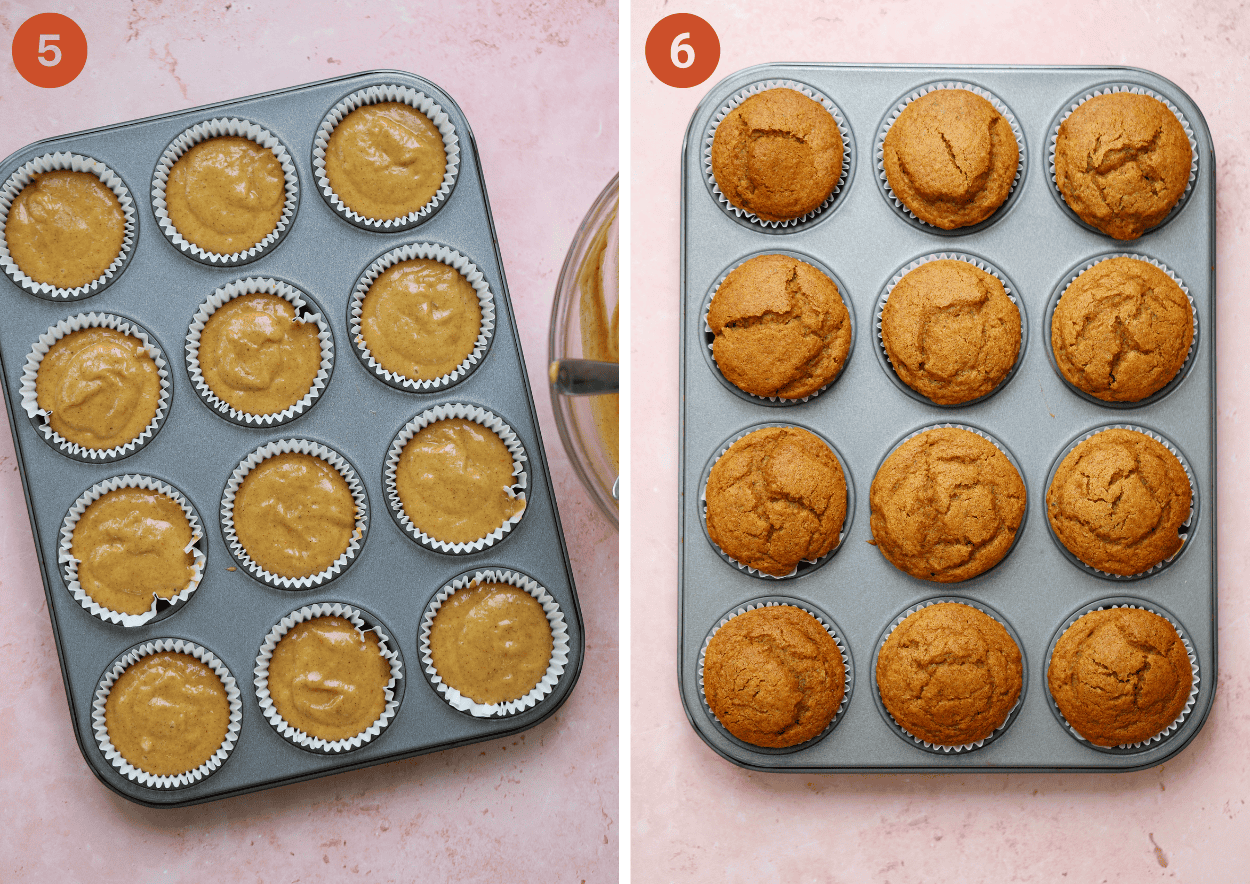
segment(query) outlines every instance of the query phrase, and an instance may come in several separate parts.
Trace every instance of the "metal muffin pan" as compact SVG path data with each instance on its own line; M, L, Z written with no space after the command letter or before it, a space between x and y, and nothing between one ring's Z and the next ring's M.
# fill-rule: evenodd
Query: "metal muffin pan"
M127 266L107 288L73 301L50 301L23 290L6 277L0 284L6 319L0 326L0 359L5 397L76 738L90 768L111 790L150 807L187 805L517 733L544 720L561 706L578 680L584 651L582 619L509 297L476 145L467 120L452 98L433 83L408 73L377 70L45 140L22 149L0 163L0 182L32 157L62 150L93 157L120 174L137 203L140 234ZM535 707L504 719L480 719L454 710L421 675L416 635L428 601L443 585L469 570L503 567L525 573L547 588L563 612L569 633L569 662L554 691ZM219 770L193 785L172 789L147 789L119 774L102 755L91 727L91 701L103 673L126 650L149 639L183 638L210 648L228 667L242 690L242 724L237 746ZM277 620L304 605L340 602L377 614L404 660L400 710L380 735L357 750L327 755L300 750L273 731L257 704L253 673L261 644ZM22 410L19 390L23 363L38 337L63 318L89 311L114 313L143 325L159 344L167 359L173 395L165 421L151 442L129 456L103 464L70 459L46 443ZM139 473L155 477L183 491L205 522L206 575L197 591L171 615L130 629L101 620L80 606L67 589L57 557L60 527L74 501L94 484L113 476ZM309 439L340 452L356 469L368 494L370 530L354 562L335 579L308 590L285 590L260 583L235 562L222 535L221 500L230 474L247 454L270 441L291 438ZM409 418L441 403L469 403L496 413L518 434L527 455L526 515L503 539L477 553L445 555L418 546L387 517L382 468L390 441ZM212 411L193 389L184 358L188 328L198 308L220 285L251 276L277 278L310 294L332 330L336 355L326 390L303 414L278 426L243 427ZM482 364L461 382L429 392L407 392L385 384L351 355L347 303L359 275L380 255L400 245L437 243L464 253L482 271L495 297L495 330ZM243 266L214 266L193 260L170 245L155 219L151 194L154 168L170 140L200 121L226 116L251 119L276 135L289 150L298 172L301 199L287 236L258 259ZM454 189L435 212L406 230L373 232L350 224L316 193L311 144L324 115L346 95L380 83L412 87L433 98L450 117L460 139L460 167Z
M1046 771L1122 771L1156 766L1180 751L1200 730L1212 705L1217 675L1215 408L1215 161L1211 137L1199 108L1176 85L1146 70L1111 67L766 64L736 72L715 86L698 106L687 129L681 160L681 322L678 689L692 727L713 750L737 765L763 771L821 772ZM869 490L879 464L900 439L924 426L950 423L979 429L999 439L1017 457L1028 494L1026 517L1014 547L999 565L977 578L949 585L918 580L893 567L871 544ZM709 630L726 610L764 595L789 598L820 608L836 620L860 669L849 707L832 731L790 753L758 751L731 737L706 712L698 681L698 655ZM995 609L1019 637L1026 666L1024 698L1010 725L982 748L958 753L931 753L897 738L882 718L872 665L883 630L895 614L926 599L963 596ZM1173 613L1196 649L1201 681L1194 708L1176 732L1141 751L1105 754L1071 737L1052 714L1044 669L1054 632L1075 609L1126 593ZM833 442L858 492L842 548L820 567L787 579L762 578L730 565L707 539L701 503L707 464L724 441L757 424L783 422L809 429ZM1044 500L1053 461L1076 436L1103 425L1135 425L1164 436L1183 454L1203 502L1182 550L1169 566L1126 585L1075 565L1050 535ZM966 406L939 407L904 393L882 360L862 351L876 349L873 309L891 274L917 258L940 252L973 254L1001 269L1015 285L1031 342L1014 374L993 394ZM1109 407L1081 396L1065 383L1049 359L1048 301L1074 265L1101 254L1144 254L1168 266L1190 290L1201 331L1191 363L1167 393L1136 407ZM730 391L709 362L703 318L709 291L726 272L749 256L770 251L804 255L834 271L857 326L847 366L836 382L806 402L780 406ZM1178 210L1136 241L1121 243L1082 224L1057 201L1046 155L1052 128L1074 98L1110 84L1132 84L1166 97L1185 115L1197 143L1197 176ZM885 197L871 145L899 98L934 82L961 82L987 89L1007 104L1019 123L1028 155L1016 191L991 218L961 234L909 223ZM858 164L836 198L817 217L788 228L769 228L738 217L717 203L705 175L704 145L718 111L731 97L755 83L784 80L806 84L838 104L859 150Z

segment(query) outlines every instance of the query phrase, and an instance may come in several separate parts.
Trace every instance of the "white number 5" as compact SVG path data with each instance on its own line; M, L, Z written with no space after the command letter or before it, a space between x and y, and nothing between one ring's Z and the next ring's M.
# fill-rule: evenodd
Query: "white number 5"
M60 63L62 56L60 48L50 41L57 41L61 38L59 34L41 34L40 39L39 46L37 54L41 65L49 67L53 67ZM44 57L46 53L51 53L51 59Z
M693 48L689 44L681 42L690 38L691 34L687 32L677 35L670 47L670 57L674 66L680 69L687 69L694 63L695 55Z

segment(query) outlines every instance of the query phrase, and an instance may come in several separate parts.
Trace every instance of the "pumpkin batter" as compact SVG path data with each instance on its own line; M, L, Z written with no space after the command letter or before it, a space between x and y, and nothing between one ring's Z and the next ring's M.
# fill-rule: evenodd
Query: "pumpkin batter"
M613 305L610 321L607 315L608 290L614 298L619 286L618 243L614 229L617 217L615 210L599 229L578 273L579 313L583 352L586 359L619 363L619 301ZM591 396L590 405L594 422L615 470L619 474L619 394Z
M234 136L210 138L193 146L172 165L166 186L166 201L169 220L185 239L208 252L231 254L244 251L259 243L277 227L285 202L285 182L281 164L272 151L246 138Z
M384 102L360 107L348 114L335 128L329 138L326 151L326 174L332 189L349 209L364 217L383 220L402 217L420 209L432 199L442 184L446 169L446 155L442 137L436 126L424 113L404 103Z

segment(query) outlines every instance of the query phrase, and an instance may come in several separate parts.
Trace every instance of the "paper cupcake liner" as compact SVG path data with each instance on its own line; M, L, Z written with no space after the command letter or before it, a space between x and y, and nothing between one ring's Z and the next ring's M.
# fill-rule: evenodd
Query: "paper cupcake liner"
M706 182L721 209L731 216L771 230L785 230L799 227L815 219L832 206L849 181L853 165L854 143L850 128L840 109L831 99L807 84L787 79L762 81L741 89L724 102L713 116L704 135L702 150L702 160ZM712 171L711 152L715 131L725 116L751 96L775 88L785 88L795 91L821 104L833 117L838 127L843 144L842 172L830 195L815 209L800 217L783 221L766 221L748 210L732 205L719 187Z
M224 266L245 264L258 259L276 246L291 228L299 198L299 179L293 159L279 139L263 127L246 120L235 118L215 118L197 124L186 130L171 142L158 161L152 180L152 204L157 223L167 239L186 256L203 264ZM167 213L166 188L170 172L175 162L194 146L204 141L221 136L243 137L273 152L280 164L284 175L285 199L282 213L275 228L259 242L248 249L228 254L210 252L188 241L176 228Z
M413 392L429 392L452 386L468 377L482 361L493 337L495 314L493 295L487 281L479 268L464 255L448 247L430 243L416 243L392 249L375 260L359 278L348 302L348 328L356 354L367 369L384 382L398 389ZM481 326L472 351L461 363L448 373L432 380L417 380L388 370L375 360L365 341L361 325L361 318L364 300L374 282L384 271L401 262L416 259L432 259L454 268L468 281L477 295L482 317Z
M455 184L460 164L460 151L457 133L447 114L432 98L413 88L399 85L375 85L352 93L338 102L323 119L315 135L312 150L312 165L321 195L334 211L354 226L380 232L394 232L412 227L429 218L445 203ZM446 168L443 181L433 197L420 209L397 218L377 219L364 216L347 207L333 189L326 173L325 155L332 132L347 115L360 107L384 102L398 102L406 104L426 115L440 132L446 156Z
M206 648L184 639L162 638L145 642L127 652L106 670L97 687L92 704L91 721L99 749L106 759L120 774L144 787L155 789L175 789L193 785L219 769L232 752L238 740L242 719L241 692L235 679L223 662ZM185 653L205 664L220 678L229 704L229 723L223 743L209 760L193 770L176 775L152 775L134 766L123 757L113 744L109 735L105 715L105 706L113 685L125 670L146 656L162 652Z
M258 448L241 461L232 474L225 488L220 506L221 522L224 538L232 555L252 577L272 587L283 589L305 589L323 584L339 576L355 559L367 536L369 519L368 502L365 488L353 466L335 450L307 439L283 439L268 443ZM356 528L345 551L326 569L316 574L293 578L274 574L256 563L247 552L237 536L233 516L235 498L241 484L252 469L271 457L285 453L307 454L321 459L337 470L346 482L356 505Z
M1131 575L1114 574L1097 569L1081 560L1064 545L1051 526L1048 507L1046 522L1051 538L1062 554L1071 562L1087 573L1112 581L1132 581L1156 574L1172 564L1188 547L1188 540L1195 530L1199 508L1199 495L1197 483L1187 460L1170 440L1155 431L1137 424L1110 424L1097 427L1082 434L1065 446L1057 458L1052 463L1048 472L1046 487L1048 496L1058 468L1072 451L1080 444L1106 430L1123 429L1141 433L1161 444L1177 458L1189 482L1191 493L1191 505L1189 517L1180 526L1185 529L1181 547L1169 558L1141 572Z
M843 637L845 633L825 612L808 603L790 597L777 596L756 599L740 605L723 615L710 630L700 646L697 667L697 682L703 710L716 724L721 733L739 745L754 751L769 754L787 754L808 748L826 737L844 717L852 694L854 682L854 670L848 646ZM817 735L801 743L787 747L763 747L743 741L733 735L718 718L707 702L704 681L704 667L707 648L714 635L731 620L751 610L780 606L788 606L797 608L812 616L830 636L838 647L845 669L844 695L829 724Z
M477 718L504 718L533 708L554 690L569 661L569 638L564 616L554 598L547 589L526 574L508 569L489 569L463 574L441 588L427 606L419 627L418 648L424 670L431 684L443 699L453 708ZM549 664L539 683L520 699L491 704L478 703L446 684L438 673L431 656L430 635L434 618L444 602L458 590L474 583L505 583L525 591L541 604L552 632L553 648Z
M453 403L440 405L423 412L407 422L391 442L384 464L383 483L386 497L392 516L406 536L432 551L449 554L464 554L478 552L495 544L512 531L528 511L526 507L484 537L468 543L451 543L434 539L415 526L404 511L396 483L396 470L404 447L418 432L431 424L444 419L466 419L480 424L498 435L512 456L514 484L506 490L511 498L525 500L528 478L524 465L528 459L521 441L511 427L498 416L488 410L468 404Z
M853 480L846 460L832 442L821 433L807 426L783 422L767 422L753 425L739 432L721 445L714 456L703 469L700 482L700 506L701 524L707 541L721 558L738 569L754 577L772 580L784 580L805 575L828 562L842 547L852 524L855 508L855 496ZM801 429L813 434L825 444L835 456L841 467L846 488L846 512L837 542L829 552L815 560L804 559L787 575L768 574L736 560L712 540L707 527L707 508L706 491L711 471L719 459L738 441L751 433L769 427Z
M319 603L302 607L283 618L271 629L260 648L254 669L256 696L262 714L279 735L296 746L314 752L326 754L347 752L361 747L380 735L396 715L400 701L398 686L403 677L402 663L397 646L393 646L384 628L376 618L352 606L341 603ZM312 736L288 723L275 708L269 688L269 666L275 649L282 638L299 623L327 616L336 616L349 620L362 634L369 630L377 635L382 656L389 661L391 677L384 689L385 706L376 720L354 737L331 741Z
M100 619L127 627L139 626L172 613L196 591L203 577L206 555L202 548L205 541L205 534L197 513L191 503L178 489L153 477L141 475L125 475L112 478L96 484L78 498L68 512L63 522L57 560L63 565L63 576L67 587L77 602L90 613ZM78 523L88 507L106 493L123 488L139 488L158 492L172 499L180 506L190 526L193 537L184 550L193 556L193 575L187 586L177 594L166 599L154 597L151 608L142 614L129 614L115 611L96 602L80 584L78 576L79 561L72 554L73 535Z
M1010 623L1000 614L982 603L961 596L943 596L930 599L910 607L892 619L877 643L872 663L874 695L879 711L892 732L910 744L935 754L959 754L976 750L998 739L1010 727L1022 707L1027 691L1029 670L1023 644ZM929 742L912 734L896 721L884 704L876 678L877 661L881 651L896 628L911 615L925 608L940 603L957 603L973 608L990 617L1004 627L1015 644L1021 655L1021 688L1016 702L1007 714L1003 722L989 736L974 742L952 746Z
M294 419L311 407L325 389L333 367L334 347L330 325L308 295L294 286L277 279L248 277L218 288L199 308L191 322L185 344L187 370L196 392L210 409L234 423L249 426L276 426ZM233 298L251 294L268 294L283 298L295 307L297 322L313 322L317 325L321 351L320 366L309 390L298 402L281 411L267 414L254 414L237 409L217 396L204 380L199 358L202 331L215 311Z
M1047 145L1047 156L1049 187L1053 195L1070 218L1090 230L1102 236L1109 235L1083 221L1070 207L1059 188L1056 179L1055 155L1059 127L1073 112L1091 98L1109 94L1126 92L1152 97L1167 107L1176 117L1185 132L1191 151L1191 163L1186 187L1174 206L1159 223L1143 232L1143 235L1159 228L1171 221L1187 202L1196 181L1198 166L1198 144L1191 125L1177 106L1165 97L1147 88L1132 83L1111 83L1086 92L1068 102L1058 118L1051 123Z
M31 159L11 174L0 190L0 265L11 280L25 291L48 300L76 300L98 293L114 281L121 273L133 253L138 230L138 216L133 198L121 177L102 162L89 157L67 152L56 152ZM96 279L82 286L67 289L35 281L19 268L10 253L4 231L7 226L8 214L16 197L38 174L62 170L90 173L99 178L117 197L124 215L124 234L120 252L107 269Z
M1052 637L1047 650L1043 679L1047 684L1046 694L1048 705L1067 733L1084 745L1097 751L1115 754L1129 754L1144 751L1172 736L1184 722L1193 708L1199 692L1200 672L1196 652L1191 642L1175 617L1152 604L1143 600L1130 598L1103 599L1084 606L1067 618ZM1095 745L1081 735L1067 722L1049 689L1048 675L1055 646L1062 635L1084 615L1097 611L1118 608L1130 608L1148 611L1168 621L1176 631L1184 646L1191 666L1192 678L1190 693L1185 705L1174 721L1157 734L1143 741L1109 747Z
M1015 195L1024 176L1028 153L1023 131L1014 114L1000 98L984 88L964 82L955 81L926 84L911 92L894 107L881 123L875 138L873 152L878 183L888 202L909 221L926 232L942 235L959 235L980 231L999 217ZM1007 195L1002 202L988 217L977 223L947 230L922 220L900 199L890 186L884 165L884 141L890 129L906 107L914 101L932 92L941 90L961 90L970 92L988 101L1008 123L1017 143L1018 157L1016 172Z
M20 384L21 405L33 425L48 444L64 455L79 461L103 463L117 460L134 453L149 443L159 430L168 412L172 391L168 367L161 348L146 329L132 321L113 314L92 312L63 319L39 337L25 361ZM160 385L160 392L154 417L139 435L124 444L107 449L88 448L65 438L53 431L49 422L50 413L38 405L36 382L39 369L44 357L56 342L73 332L92 327L107 327L136 338L143 344L156 366Z
M1069 390L1086 400L1100 406L1112 408L1138 408L1153 404L1176 388L1188 373L1193 364L1199 341L1199 317L1195 302L1187 286L1175 273L1164 264L1149 256L1139 253L1116 252L1100 255L1083 262L1068 273L1053 292L1047 305L1045 327L1048 340L1047 353L1052 367ZM1131 402L1102 400L1078 388L1067 379L1059 369L1054 356L1053 346L1049 343L1054 313L1063 297L1077 278L1100 263L1114 258L1128 258L1149 263L1169 276L1183 292L1190 307L1193 326L1193 339L1184 361L1172 379L1158 391L1140 400Z

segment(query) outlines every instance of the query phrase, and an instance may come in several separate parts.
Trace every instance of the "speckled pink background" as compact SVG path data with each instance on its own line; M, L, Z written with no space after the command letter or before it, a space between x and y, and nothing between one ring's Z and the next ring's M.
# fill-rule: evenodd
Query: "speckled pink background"
M42 138L374 68L406 69L436 82L457 100L474 128L586 625L586 652L580 682L560 712L522 735L181 810L151 810L116 796L90 774L70 730L68 711L9 429L0 427L0 597L5 623L0 659L0 879L6 882L291 881L615 881L618 863L618 542L569 467L553 421L545 376L547 324L558 273L579 220L618 167L618 8L616 2L409 2L405 3L249 2L12 3L0 1L0 157ZM52 91L28 85L13 69L9 48L13 33L29 16L46 11L66 13L83 27L90 48L86 68L74 83ZM5 309L20 307L20 295L6 282Z
M632 5L633 389L649 392L633 401L632 647L632 870L634 881L936 882L1238 882L1250 879L1250 708L1250 586L1250 498L1240 491L1250 486L1250 394L1243 343L1250 334L1250 242L1245 210L1250 201L1250 61L1250 10L1244 2L1173 3L1162 0L999 2L846 2L735 0L679 3L639 0ZM1213 133L1217 163L1218 346L1219 680L1213 709L1201 733L1173 760L1151 770L1128 774L976 775L785 775L748 772L725 761L702 742L687 721L676 690L676 620L679 163L682 136L697 103L712 84L737 69L767 61L1108 64L1146 67L1173 81L1199 104ZM720 65L708 84L683 91L662 85L647 71L641 48L653 23L675 11L696 12L716 28L723 48Z

